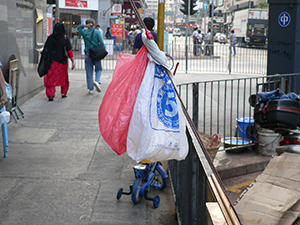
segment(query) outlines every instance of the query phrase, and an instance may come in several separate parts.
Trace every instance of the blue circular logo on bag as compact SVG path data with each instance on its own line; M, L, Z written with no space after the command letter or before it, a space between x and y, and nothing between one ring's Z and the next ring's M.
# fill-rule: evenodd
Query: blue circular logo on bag
M157 114L159 119L166 127L175 129L174 128L178 129L179 127L179 122L178 109L176 99L176 94L172 86L165 84L163 87L158 90L157 101Z

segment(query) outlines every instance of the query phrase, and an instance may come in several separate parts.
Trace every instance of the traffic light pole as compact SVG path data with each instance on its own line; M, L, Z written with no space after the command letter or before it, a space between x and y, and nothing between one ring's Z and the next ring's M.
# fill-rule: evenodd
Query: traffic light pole
M211 25L213 29L211 29L212 35L211 39L212 41L213 42L214 42L213 37L214 39L214 29L215 29L213 25L214 11L214 5L212 0L212 4L211 2L212 6L211 15Z
M55 23L59 22L59 0L56 0L56 5L55 18Z
M188 6L188 11L186 17L186 24L185 28L186 32L185 33L186 36L185 41L185 50L186 66L186 74L188 70L188 44L187 46L188 39L187 41L188 37L188 25L190 13L190 1L191 1L193 0L188 0L187 4Z
M214 29L215 29L214 25L213 21L214 23L214 5L212 0L211 7L212 7L211 14L211 28L212 26L211 33L211 55L214 55Z

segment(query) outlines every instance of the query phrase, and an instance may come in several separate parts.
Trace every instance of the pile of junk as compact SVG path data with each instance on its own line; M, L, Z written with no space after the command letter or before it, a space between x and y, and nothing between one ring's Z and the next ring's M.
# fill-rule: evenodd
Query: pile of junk
M278 88L277 90L266 92L259 92L249 97L250 106L254 107L254 126L253 131L255 139L258 144L258 154L268 156L279 155L285 152L296 153L300 154L300 109L299 96L293 92L286 94Z

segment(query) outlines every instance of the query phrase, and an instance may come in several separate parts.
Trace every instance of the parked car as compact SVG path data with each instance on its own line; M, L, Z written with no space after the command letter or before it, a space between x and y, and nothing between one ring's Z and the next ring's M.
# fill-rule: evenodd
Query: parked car
M178 36L179 38L182 34L179 28L175 28L173 31L173 37Z
M167 31L170 33L174 32L173 31L173 28L169 27L167 27L166 30Z
M225 44L227 42L226 35L223 33L216 33L215 38L214 36L214 41L217 42Z

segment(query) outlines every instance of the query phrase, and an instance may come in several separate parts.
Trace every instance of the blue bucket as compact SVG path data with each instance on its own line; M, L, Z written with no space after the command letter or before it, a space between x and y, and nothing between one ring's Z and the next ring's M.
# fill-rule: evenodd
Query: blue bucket
M247 127L250 125L254 125L254 118L252 117L241 117L237 119L238 123L238 137L242 137L241 138L253 140L253 138L250 138L246 131L247 131Z

